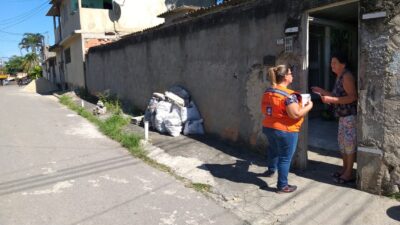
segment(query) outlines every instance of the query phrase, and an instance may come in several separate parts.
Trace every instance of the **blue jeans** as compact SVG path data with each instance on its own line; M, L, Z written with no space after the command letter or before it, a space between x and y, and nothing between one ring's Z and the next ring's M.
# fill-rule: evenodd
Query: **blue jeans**
M269 146L267 154L268 158L268 169L272 171L278 170L278 179L277 188L280 189L288 185L288 175L291 163L291 161L296 149L298 140L298 132L287 132L274 129L270 128L263 127L263 133L268 137Z

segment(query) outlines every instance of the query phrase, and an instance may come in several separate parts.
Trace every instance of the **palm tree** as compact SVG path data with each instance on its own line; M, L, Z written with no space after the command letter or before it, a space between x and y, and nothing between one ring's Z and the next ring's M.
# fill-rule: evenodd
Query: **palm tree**
M19 44L19 48L21 49L25 49L28 53L30 48L31 52L36 54L37 52L37 48L41 48L43 45L44 36L42 34L38 33L25 33L20 43Z
M39 58L37 54L35 53L29 53L25 55L24 60L22 65L25 72L30 73L31 71L34 67L39 65Z

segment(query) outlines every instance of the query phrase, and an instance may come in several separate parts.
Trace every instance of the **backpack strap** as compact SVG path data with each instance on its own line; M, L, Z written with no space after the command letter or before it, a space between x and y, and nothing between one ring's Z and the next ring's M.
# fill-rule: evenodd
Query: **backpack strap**
M274 88L268 88L267 90L266 88L265 94L266 92L279 94L285 97L290 97L290 93L289 95L287 92Z

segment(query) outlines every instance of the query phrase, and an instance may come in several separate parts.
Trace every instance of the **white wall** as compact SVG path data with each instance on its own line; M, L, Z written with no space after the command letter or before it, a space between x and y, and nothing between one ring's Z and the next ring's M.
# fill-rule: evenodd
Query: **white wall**
M165 19L157 18L158 15L166 11L167 9L163 0L126 0L120 6L121 10L119 15L117 10L97 9L81 8L80 15L82 30L84 32L113 32L115 31L123 33L133 32L142 30L146 28L152 27L164 22ZM118 18L118 20L114 19Z
M78 35L70 40L64 47L64 51L68 48L70 48L71 56L71 62L67 64L66 62L65 64L65 72L66 80L69 85L73 87L84 87L84 76L83 57L82 52L83 52L81 35ZM65 62L65 57L64 60Z
M80 19L79 13L78 11L74 12L71 11L70 0L65 0L67 1L63 1L60 14L61 16L62 36L62 40L66 38L70 35L74 33L75 30L80 30L81 28L79 19Z

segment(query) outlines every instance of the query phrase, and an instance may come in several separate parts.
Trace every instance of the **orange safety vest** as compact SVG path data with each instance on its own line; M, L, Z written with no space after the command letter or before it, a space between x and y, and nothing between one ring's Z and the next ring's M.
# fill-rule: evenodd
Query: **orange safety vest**
M277 86L273 88L268 88L264 93L262 101L262 112L264 116L263 125L264 127L271 128L283 131L290 132L299 132L304 119L303 117L298 119L293 119L289 117L286 111L286 107L285 102L286 98L295 93L298 96L300 108L301 106L301 95L295 91L279 86Z

